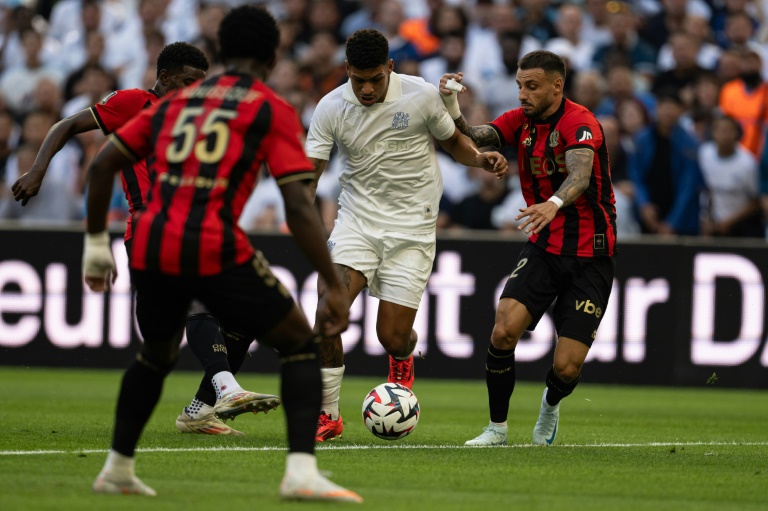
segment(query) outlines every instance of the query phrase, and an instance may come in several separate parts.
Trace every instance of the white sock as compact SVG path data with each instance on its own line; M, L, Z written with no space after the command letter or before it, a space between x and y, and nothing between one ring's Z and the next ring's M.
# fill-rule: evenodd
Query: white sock
M334 368L321 368L323 388L322 403L321 410L330 415L333 420L338 420L340 414L338 405L340 396L341 384L344 372L345 366Z
M507 421L500 423L492 422L491 420L490 425L491 425L498 429L507 429L508 427Z
M243 391L242 387L240 386L231 372L227 371L222 371L215 374L212 378L212 382L217 395L217 399L220 399L224 396L236 391Z
M107 459L102 470L103 472L107 472L116 479L121 480L131 479L135 473L134 468L135 462L134 458L123 455L111 449L108 452Z
M294 453L288 453L286 461L286 475L289 475L300 478L312 476L318 473L316 457L312 454L306 453L296 452Z
M213 413L213 407L203 402L196 398L194 398L188 406L184 408L185 411L190 418L195 419L199 419L212 413Z

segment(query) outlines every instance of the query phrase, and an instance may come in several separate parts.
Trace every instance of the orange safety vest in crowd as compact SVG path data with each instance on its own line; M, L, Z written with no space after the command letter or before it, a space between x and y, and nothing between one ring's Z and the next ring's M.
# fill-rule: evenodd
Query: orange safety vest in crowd
M721 111L725 114L735 118L740 124L743 130L741 144L759 158L764 142L764 128L765 122L768 118L768 83L763 83L751 92L746 89L744 82L740 79L734 79L723 85L720 95L719 104Z

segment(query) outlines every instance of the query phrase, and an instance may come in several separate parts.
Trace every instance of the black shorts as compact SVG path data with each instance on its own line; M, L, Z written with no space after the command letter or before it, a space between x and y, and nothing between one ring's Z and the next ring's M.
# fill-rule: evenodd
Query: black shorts
M557 335L575 339L591 347L599 325L608 304L614 277L614 261L612 257L587 258L572 256L553 255L530 242L525 245L518 258L515 268L510 275L500 298L512 298L526 306L533 319L527 330L533 330L543 315L554 302L553 317Z
M219 320L222 326L252 340L272 329L290 312L294 303L289 293L272 273L262 254L258 251L248 263L229 268L214 276L170 275L152 271L131 270L131 279L136 291L136 315L140 330L145 343L163 343L177 336L185 326L190 306L194 299L201 302L210 313Z

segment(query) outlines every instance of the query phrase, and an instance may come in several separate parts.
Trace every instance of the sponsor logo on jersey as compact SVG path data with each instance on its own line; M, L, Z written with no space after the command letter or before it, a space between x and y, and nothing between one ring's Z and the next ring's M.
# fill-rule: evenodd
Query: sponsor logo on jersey
M576 133L576 137L575 137L578 142L582 142L593 139L592 131L587 127L584 126L577 129Z

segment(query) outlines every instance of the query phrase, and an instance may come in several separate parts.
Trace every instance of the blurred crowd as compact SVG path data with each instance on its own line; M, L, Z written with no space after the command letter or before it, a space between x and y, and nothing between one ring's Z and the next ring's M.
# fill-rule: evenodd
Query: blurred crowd
M472 125L488 122L505 111L519 106L515 76L518 59L531 50L546 49L563 56L567 63L566 96L592 110L602 124L610 157L621 239L642 234L722 236L765 238L768 213L768 149L765 143L768 114L768 0L583 0L572 2L541 0L266 0L262 3L278 18L281 31L279 58L268 84L295 106L307 128L318 99L345 81L344 39L358 28L375 27L387 36L396 72L417 75L436 85L444 72L463 72L468 91L460 95L462 111ZM84 170L105 139L99 131L79 135L54 158L39 196L23 208L10 197L11 184L30 167L48 129L58 120L94 104L115 89L152 87L156 78L155 59L165 44L184 40L201 48L211 61L210 75L223 69L217 56L216 31L227 8L244 2L236 0L0 0L0 222L6 219L47 224L83 219ZM499 182L493 175L457 164L437 148L445 189L438 222L440 229L488 229L515 233L515 216L523 203L516 174L516 155L509 151L510 177ZM247 205L241 221L247 230L283 228L281 196L266 173ZM335 217L339 186L334 158L318 186L318 202L329 229ZM111 214L115 223L124 220L128 209L117 181Z

